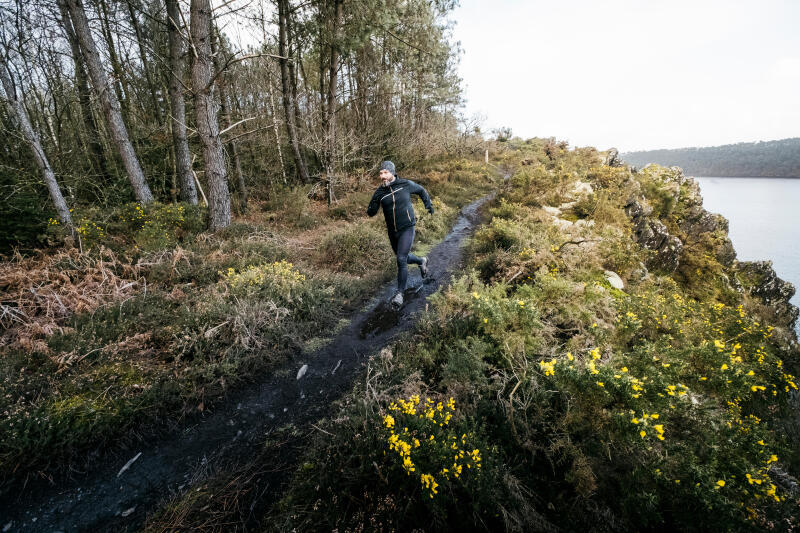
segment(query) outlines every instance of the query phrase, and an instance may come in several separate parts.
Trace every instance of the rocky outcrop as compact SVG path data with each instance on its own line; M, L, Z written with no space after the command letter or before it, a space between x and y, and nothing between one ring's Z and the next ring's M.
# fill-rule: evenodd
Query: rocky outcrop
M702 201L697 184L693 179L689 178L686 183L691 185L694 190L683 202L689 205L687 212L683 218L678 221L680 229L688 236L698 236L702 234L716 234L718 241L713 254L721 264L729 268L733 266L736 256L734 248L728 236L729 225L727 220L721 214L707 212L702 205Z
M627 215L632 220L635 240L644 247L655 252L647 261L647 269L669 272L674 272L678 267L683 244L680 239L670 234L664 224L657 219L651 217L652 209L643 197L631 197L624 208Z
M795 328L800 310L790 303L790 299L795 295L795 288L792 284L779 278L773 269L772 261L743 262L737 262L735 267L736 273L746 290L750 295L758 298L770 309L774 312L777 323L791 330Z
M770 261L738 262L734 248L728 236L729 225L727 219L718 214L708 212L704 207L699 185L696 180L684 176L680 168L643 168L642 173L655 173L662 184L661 192L680 204L680 216L673 220L677 225L673 229L679 236L670 234L669 230L655 215L637 180L632 180L629 184L630 196L625 206L625 211L633 223L634 237L639 244L655 252L641 269L645 276L647 269L674 272L680 265L682 252L700 246L716 259L724 268L721 274L724 285L738 292L745 292L763 304L770 323L783 329L787 345L794 342L794 331L800 312L790 301L795 293L795 287L777 276Z
M678 268L684 246L694 242L703 236L712 235L716 241L713 247L716 259L725 267L732 267L736 258L735 250L728 236L728 221L721 215L704 210L699 185L694 179L685 177L679 167L672 167L664 170L660 175L665 181L663 191L671 195L674 202L680 202L685 210L683 217L677 220L680 236L672 235L664 224L652 215L653 211L636 181L631 196L624 208L634 225L634 234L638 243L656 253L649 260L647 265L650 269L673 272Z

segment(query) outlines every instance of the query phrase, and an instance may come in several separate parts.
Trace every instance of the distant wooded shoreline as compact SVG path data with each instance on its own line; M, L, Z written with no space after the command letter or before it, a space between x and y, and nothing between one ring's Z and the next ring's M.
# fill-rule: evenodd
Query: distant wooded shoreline
M800 178L800 137L775 141L742 143L712 147L668 149L631 152L621 154L622 159L627 163L641 168L651 162L666 166L680 166L686 175L702 177L751 177Z

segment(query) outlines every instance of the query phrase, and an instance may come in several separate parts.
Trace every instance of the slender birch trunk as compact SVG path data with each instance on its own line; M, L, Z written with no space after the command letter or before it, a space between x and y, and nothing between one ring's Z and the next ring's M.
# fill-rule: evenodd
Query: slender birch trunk
M230 156L237 182L237 189L239 194L240 208L240 213L244 214L247 210L248 196L247 186L242 172L237 143L234 139L227 144L230 152ZM217 87L219 91L220 112L224 127L229 128L233 123L231 108L231 97L228 85L229 81L227 73L223 73L218 76ZM212 28L212 39L211 48L215 67L219 72L224 68L224 64L221 59L223 47L222 37L217 27Z
M287 183L286 176L286 172L282 152L280 135L278 125L277 115L274 103L272 81L269 69L267 72L267 79L268 93L271 113L273 120L273 128L281 171L283 182L285 184Z
M104 151L100 132L97 126L92 109L90 90L85 66L79 43L75 34L65 0L57 0L62 20L62 24L69 43L74 65L76 90L81 110L81 114L88 139L87 140L90 162L95 172L104 182L108 182L110 173Z
M335 145L336 125L335 121L337 81L340 56L339 51L338 33L343 13L343 0L334 0L334 17L332 21L332 26L330 48L329 79L327 89L327 107L325 115L326 135L325 164L326 168L328 195L328 204L330 205L334 198L333 181L335 173Z
M278 0L279 14L279 48L282 90L282 96L287 132L296 168L301 182L308 183L310 180L306 164L300 151L297 135L294 107L296 103L292 97L290 77L287 55L288 51L287 42L289 7L288 0Z
M70 212L65 200L60 190L54 173L43 149L38 135L32 127L27 113L22 103L18 98L15 88L8 74L8 70L4 58L0 57L0 83L2 87L0 91L2 98L7 101L10 112L26 141L30 145L36 162L40 168L45 182L61 223L71 229L72 223Z
M185 105L182 89L182 83L184 68L184 63L182 58L183 48L182 38L179 31L180 9L177 0L166 0L169 55L169 92L171 112L171 126L175 159L175 170L180 189L180 200L196 205L198 201L197 191L191 169L191 160L187 137Z
M92 84L101 102L104 116L115 145L119 152L138 202L148 203L153 201L153 195L146 181L140 164L128 135L127 129L121 115L120 104L104 70L100 61L100 57L90 31L87 18L81 0L65 0L71 17L74 31L78 40L92 80Z
M191 36L196 55L192 71L192 86L194 94L197 119L197 130L202 144L206 178L208 183L209 229L215 231L228 226L231 222L230 199L223 149L219 134L219 128L217 115L218 107L213 94L211 44L211 11L210 0L191 0L190 15Z

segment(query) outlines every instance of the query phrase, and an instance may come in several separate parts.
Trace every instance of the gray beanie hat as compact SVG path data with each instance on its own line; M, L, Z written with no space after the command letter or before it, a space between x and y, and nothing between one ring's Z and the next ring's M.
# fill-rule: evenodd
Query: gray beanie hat
M386 160L381 163L380 170L386 170L390 172L394 175L396 176L396 172L394 163L392 161Z

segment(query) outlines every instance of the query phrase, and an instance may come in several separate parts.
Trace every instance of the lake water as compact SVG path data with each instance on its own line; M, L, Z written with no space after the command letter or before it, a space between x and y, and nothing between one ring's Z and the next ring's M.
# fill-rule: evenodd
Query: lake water
M774 269L779 277L791 283L800 290L800 179L764 178L697 177L703 198L703 205L708 211L722 214L729 222L729 235L740 261L772 260ZM791 302L800 308L800 295L796 292ZM796 328L800 335L800 325Z

